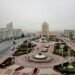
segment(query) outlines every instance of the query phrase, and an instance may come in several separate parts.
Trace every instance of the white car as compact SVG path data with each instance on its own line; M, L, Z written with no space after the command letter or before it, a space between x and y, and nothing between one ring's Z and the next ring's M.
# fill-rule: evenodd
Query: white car
M14 50L15 48L16 47L11 47L11 50Z

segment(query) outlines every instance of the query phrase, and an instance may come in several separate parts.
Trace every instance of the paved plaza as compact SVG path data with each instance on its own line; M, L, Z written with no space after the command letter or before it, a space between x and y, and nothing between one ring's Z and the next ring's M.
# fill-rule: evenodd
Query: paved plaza
M50 42L44 43L32 41L32 43L36 44L36 46L34 47L32 52L31 53L19 56L16 56L15 59L15 64L4 69L0 69L0 75L32 75L34 68L38 68L39 70L37 74L35 75L60 75L62 74L53 69L54 66L57 65L62 64L68 61L67 59L61 56L53 54L54 48L54 46L55 42ZM27 61L29 60L27 59L33 55L39 54L40 53L41 53L48 56L52 57L54 59L52 61L45 63L46 62L41 63L35 62L37 63L33 62ZM19 71L15 71L15 68L20 66L24 66L24 69ZM41 52L45 49L45 45L46 46L49 45L48 50L48 52ZM10 56L11 55L9 51L8 55L4 56L1 60L0 58L0 62L3 61L6 56ZM19 44L20 44L24 41L20 41ZM73 56L72 61L75 61ZM17 43L16 47L18 45ZM13 54L13 51L12 52Z
M66 62L67 62L67 60L60 56L56 55L52 53L54 49L54 45L51 43L49 43L50 46L48 49L48 52L42 54L45 54L52 57L53 59L54 60L48 63L37 63L26 61L28 60L28 56L35 55L33 54L41 53L41 52L44 48L43 44L44 45L49 44L48 43L42 44L44 43L38 43L34 50L32 50L34 51L29 54L20 56L21 57L16 57L15 60L17 64L29 67L33 67L36 68L34 67L43 68L49 68L50 66L50 68L55 66L56 65ZM25 59L25 57L26 57L26 58Z

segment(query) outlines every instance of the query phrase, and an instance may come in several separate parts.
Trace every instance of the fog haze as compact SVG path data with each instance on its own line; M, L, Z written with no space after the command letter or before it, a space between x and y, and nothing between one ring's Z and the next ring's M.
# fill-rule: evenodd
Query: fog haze
M51 31L61 30L68 29L75 29L75 0L0 0L0 27L6 27L6 24L12 21L14 26L14 28L20 28L26 31L32 32L36 31L40 31L41 29L41 25L44 21L48 22L49 26Z

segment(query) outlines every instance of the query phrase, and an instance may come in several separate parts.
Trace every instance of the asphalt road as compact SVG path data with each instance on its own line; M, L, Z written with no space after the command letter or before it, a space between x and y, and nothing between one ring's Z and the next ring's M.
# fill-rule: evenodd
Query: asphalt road
M9 40L11 41L5 41L7 42L0 43L0 57L3 57L1 56L8 52L11 48L12 47L16 45L13 44L13 40ZM20 43L21 41L31 39L35 37L26 37L21 39L15 40L16 44Z

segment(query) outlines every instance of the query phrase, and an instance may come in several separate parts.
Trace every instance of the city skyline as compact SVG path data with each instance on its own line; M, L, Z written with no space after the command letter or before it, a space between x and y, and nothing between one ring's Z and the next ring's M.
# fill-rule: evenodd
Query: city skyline
M46 21L48 23L50 28L48 29L52 31L57 31L67 29L74 29L75 27L75 0L61 0L63 1L57 0L5 0L7 1L3 0L0 0L0 13L1 11L0 16L0 28L2 27L6 27L6 23L7 24L12 21L13 23L13 27L16 28L20 28L24 30L25 31L29 31L29 32L33 31L31 32L39 31L41 30L41 26L44 21Z

